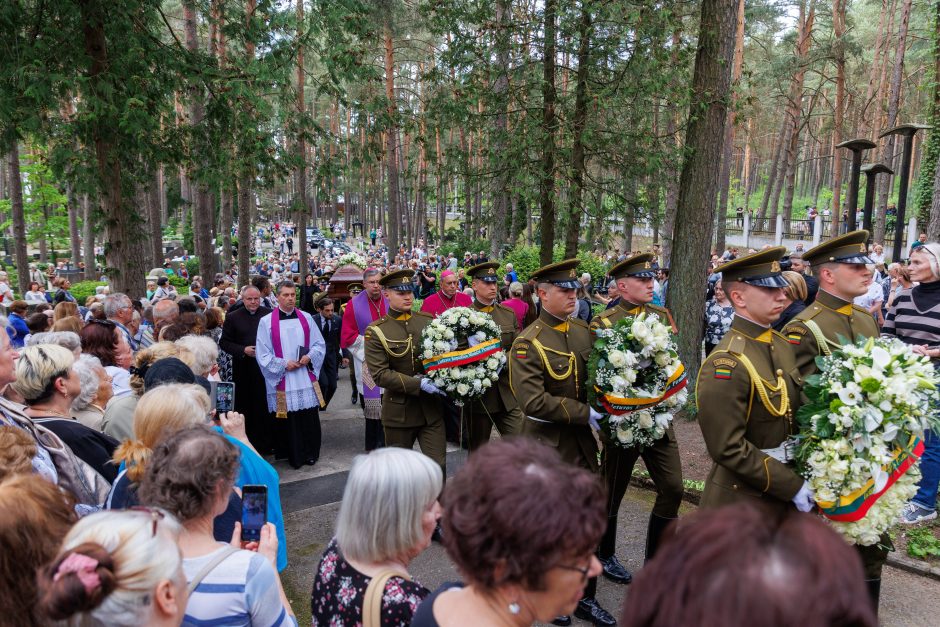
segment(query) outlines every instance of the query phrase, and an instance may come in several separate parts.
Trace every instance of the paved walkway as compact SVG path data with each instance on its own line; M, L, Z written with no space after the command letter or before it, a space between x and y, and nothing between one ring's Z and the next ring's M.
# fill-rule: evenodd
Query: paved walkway
M301 626L310 624L309 593L320 556L332 535L347 474L353 458L363 450L364 428L360 410L350 404L350 389L347 370L341 370L339 387L329 409L322 414L323 443L320 461L316 466L293 470L284 461L275 464L282 478L281 493L286 522L290 565L282 577ZM940 582L888 567L885 571L880 617L883 626L914 627L937 625L940 614ZM622 505L618 533L618 555L632 571L641 567L647 520L654 494L646 490L630 488ZM432 590L443 582L459 580L459 576L441 547L435 543L412 563L411 572L420 582ZM601 578L598 587L598 596L603 606L616 615L629 595L630 587L617 585ZM454 448L448 452L448 474L452 474L466 458L466 453ZM682 514L691 511L694 507L684 503ZM574 625L589 625L576 620Z

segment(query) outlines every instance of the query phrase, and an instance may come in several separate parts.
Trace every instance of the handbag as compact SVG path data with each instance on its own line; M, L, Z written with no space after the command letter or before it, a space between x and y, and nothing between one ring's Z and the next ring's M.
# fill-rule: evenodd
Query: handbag
M382 599L385 587L389 579L397 576L411 582L411 576L394 570L389 569L381 572L372 578L365 591L362 613L362 623L363 627L381 627L381 617Z

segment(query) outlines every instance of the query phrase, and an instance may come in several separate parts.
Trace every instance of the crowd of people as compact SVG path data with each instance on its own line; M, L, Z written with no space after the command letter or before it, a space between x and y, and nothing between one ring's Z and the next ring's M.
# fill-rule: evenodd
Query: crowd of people
M605 278L576 273L577 259L546 265L527 278L481 253L434 255L420 242L389 260L379 231L359 239L331 228L337 240L359 244L368 266L344 303L326 293L342 249L320 250L301 279L290 224L261 232L274 246L253 265L251 282L236 291L232 271L215 275L211 289L196 275L179 291L168 279L181 268L154 268L145 299L103 290L83 306L70 296L68 280L53 277L54 297L10 300L0 339L0 521L1 608L12 624L167 625L297 625L280 578L289 561L276 464L317 465L322 440L320 415L333 401L340 371L347 368L364 423L364 450L349 471L335 532L316 569L310 601L314 625L464 625L471 616L475 624L571 624L571 614L600 626L618 622L596 599L597 577L632 586L619 619L624 626L747 622L875 625L884 552L855 551L811 515L812 495L791 467L766 454L791 434L776 408L799 403L798 376L808 376L826 340L892 334L940 362L940 244L920 241L907 265L878 263L864 231L846 234L810 250L727 251L709 264L703 368L699 386L699 421L713 464L697 515L678 519L683 488L679 449L672 429L651 447L616 447L599 430L600 413L588 404L584 382L596 331L629 316L653 312L676 327L667 308L669 275L658 250L611 253ZM455 306L487 313L498 326L508 364L485 394L460 406L434 384L414 352L428 323ZM657 488L644 539L646 565L634 576L616 556L618 511L637 460L642 458ZM714 370L748 354L760 372L775 370L777 348L796 364L763 404L747 400L750 381ZM440 541L462 578L432 592L413 579L408 568L433 540ZM904 513L904 523L935 519L940 445L928 435L919 491ZM266 487L265 521L256 539L244 536L245 485ZM469 460L445 485L447 440L469 448ZM232 411L215 409L219 383L236 384Z

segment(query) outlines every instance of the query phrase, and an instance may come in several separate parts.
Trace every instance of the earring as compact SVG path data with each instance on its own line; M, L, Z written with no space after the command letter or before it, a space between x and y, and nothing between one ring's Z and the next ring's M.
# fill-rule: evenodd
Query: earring
M521 607L520 607L519 603L514 601L509 604L508 607L509 612L514 615L519 615L521 611Z

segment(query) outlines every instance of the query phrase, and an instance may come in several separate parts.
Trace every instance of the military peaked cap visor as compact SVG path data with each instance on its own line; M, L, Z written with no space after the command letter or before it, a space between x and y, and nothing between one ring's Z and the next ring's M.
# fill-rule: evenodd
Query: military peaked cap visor
M487 282L495 283L500 281L500 278L497 272L499 265L497 262L487 262L485 263L476 265L468 268L467 273L472 279L478 279Z
M803 254L803 259L813 266L826 263L861 264L871 264L875 262L867 255L867 243L870 233L866 230L857 230L823 242Z
M783 288L789 285L783 276L780 261L786 250L783 246L769 248L728 262L718 267L715 271L721 273L723 282L733 282L738 281L761 287L774 288Z
M577 276L576 269L579 263L579 259L569 259L563 261L541 267L531 276L539 283L546 282L565 289L576 289L582 286L582 284Z
M414 287L413 280L413 272L410 270L401 270L387 274L382 277L379 282L382 287L397 291L412 291Z
M654 259L656 257L651 253L643 253L629 258L611 267L609 274L612 278L617 279L627 277L631 277L645 279L655 278L657 269Z

